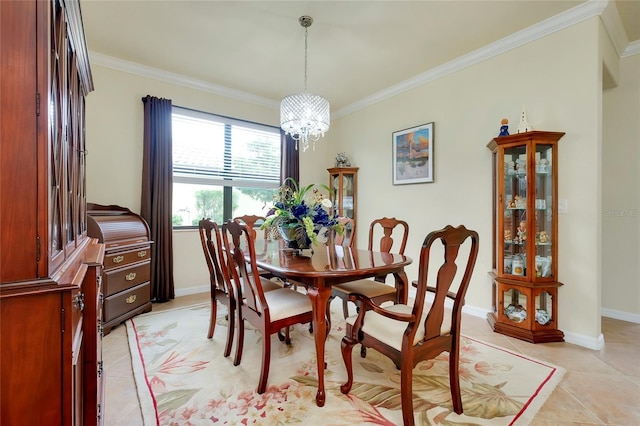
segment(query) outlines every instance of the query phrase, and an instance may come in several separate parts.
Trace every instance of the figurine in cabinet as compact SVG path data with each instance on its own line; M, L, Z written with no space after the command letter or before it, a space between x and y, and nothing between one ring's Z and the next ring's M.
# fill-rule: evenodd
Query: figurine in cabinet
M521 220L517 229L517 238L520 242L524 242L526 240L527 236L526 225L526 221L522 220L522 222Z

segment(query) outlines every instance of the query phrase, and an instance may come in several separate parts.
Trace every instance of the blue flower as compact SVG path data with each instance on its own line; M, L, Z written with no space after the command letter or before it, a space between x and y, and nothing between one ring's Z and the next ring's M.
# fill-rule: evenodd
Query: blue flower
M290 226L292 221L297 221L306 231L308 237L314 244L318 243L318 232L323 228L332 228L341 235L343 231L342 224L338 223L332 215L333 203L312 184L301 188L292 178L287 178L280 188L274 202L274 206L269 210L266 221L262 224L262 229L286 223ZM319 185L325 189L331 191L326 185Z

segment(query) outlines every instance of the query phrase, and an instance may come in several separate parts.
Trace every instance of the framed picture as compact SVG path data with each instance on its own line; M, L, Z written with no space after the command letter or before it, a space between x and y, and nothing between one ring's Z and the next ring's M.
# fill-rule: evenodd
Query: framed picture
M434 182L433 168L434 136L433 130L434 122L429 123L399 131L393 132L392 136L393 152L393 185Z

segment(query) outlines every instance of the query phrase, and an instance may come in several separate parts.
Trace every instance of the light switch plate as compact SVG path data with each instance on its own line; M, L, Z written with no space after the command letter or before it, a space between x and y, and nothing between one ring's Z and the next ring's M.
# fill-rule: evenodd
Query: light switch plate
M563 214L569 213L568 212L568 200L566 199L559 199L558 202L558 213Z

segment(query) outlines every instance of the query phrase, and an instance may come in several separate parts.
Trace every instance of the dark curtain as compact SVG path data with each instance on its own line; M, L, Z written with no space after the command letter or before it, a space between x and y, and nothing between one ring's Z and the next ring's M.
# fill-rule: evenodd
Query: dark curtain
M152 302L166 302L175 298L174 289L172 246L172 102L168 99L147 96L142 99L144 106L144 131L143 140L144 146L143 155L141 215L147 222L150 228L150 237L153 242L151 246L151 272Z
M282 144L281 153L282 157L281 178L281 183L288 177L290 177L299 183L299 152L295 147L295 142L290 135L286 135L282 129L281 132L281 140Z

